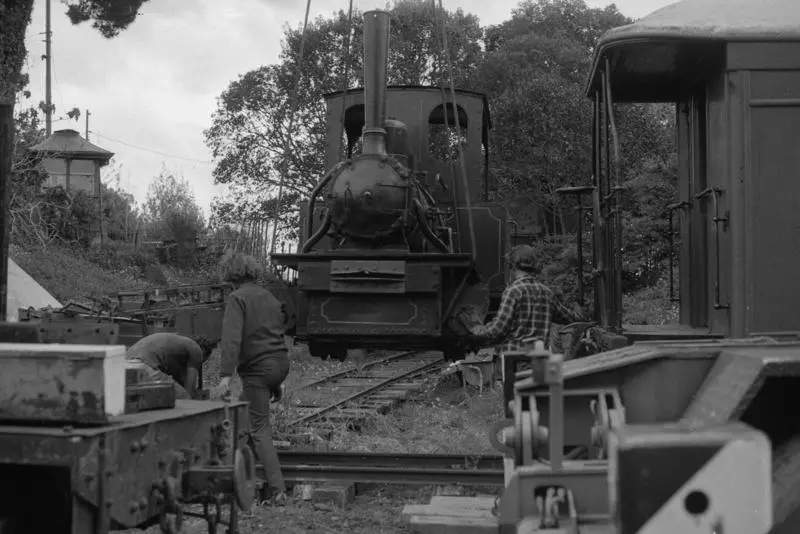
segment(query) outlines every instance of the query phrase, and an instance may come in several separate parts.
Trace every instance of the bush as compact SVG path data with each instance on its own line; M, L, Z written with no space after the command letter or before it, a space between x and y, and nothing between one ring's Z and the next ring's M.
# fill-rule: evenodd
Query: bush
M102 244L95 244L86 249L85 258L97 264L105 269L122 271L132 269L141 272L148 266L156 263L155 256L149 251L138 249L131 243L108 240Z
M96 298L123 290L144 288L147 284L133 271L107 270L88 259L80 247L53 246L24 249L13 245L10 250L10 257L35 280L63 304L71 300L85 300L90 297Z
M630 254L623 263L623 300L624 322L631 324L665 324L677 321L677 307L669 300L669 283L666 260L650 263L647 279L643 280L640 270L641 262L636 259L637 254ZM540 273L539 277L567 306L577 306L579 293L578 289L578 257L576 234L540 238L532 244L539 260ZM582 310L586 317L593 317L594 284L591 277L592 269L592 259L591 238L588 234L584 236L584 266L583 270L585 303Z

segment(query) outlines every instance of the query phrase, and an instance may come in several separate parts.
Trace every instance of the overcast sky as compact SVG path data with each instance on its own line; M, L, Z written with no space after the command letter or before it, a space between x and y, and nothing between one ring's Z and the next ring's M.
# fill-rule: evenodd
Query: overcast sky
M115 153L114 164L122 166L122 187L142 202L148 184L163 166L183 174L192 184L199 204L208 216L210 202L218 191L213 184L211 156L203 141L203 130L208 127L216 98L236 76L261 65L276 62L279 51L283 25L287 22L295 27L302 24L306 2L298 0L151 0L142 6L141 14L129 29L113 40L106 40L87 24L72 27L64 13L66 7L58 0L51 0L53 41L53 101L56 106L55 119L65 116L66 111L75 107L91 112L89 126L91 142ZM29 53L27 67L31 80L32 104L45 99L45 73L43 33L45 29L45 0L36 0L26 42ZM518 0L443 0L446 9L461 8L478 16L483 25L496 24L508 19ZM617 0L616 5L626 15L637 19L674 0ZM347 8L348 0L311 0L311 18ZM84 114L77 122L69 119L54 120L53 130L71 128L85 134ZM385 0L355 0L354 6L362 10L385 6ZM607 0L586 0L589 5L598 7L610 4Z

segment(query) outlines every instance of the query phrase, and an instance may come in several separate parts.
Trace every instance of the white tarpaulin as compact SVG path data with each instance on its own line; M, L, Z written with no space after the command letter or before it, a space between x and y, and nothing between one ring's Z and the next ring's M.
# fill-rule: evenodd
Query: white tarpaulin
M37 309L49 306L59 309L62 305L46 290L40 285L11 259L9 258L8 274L7 321L14 322L18 321L18 309L32 307Z

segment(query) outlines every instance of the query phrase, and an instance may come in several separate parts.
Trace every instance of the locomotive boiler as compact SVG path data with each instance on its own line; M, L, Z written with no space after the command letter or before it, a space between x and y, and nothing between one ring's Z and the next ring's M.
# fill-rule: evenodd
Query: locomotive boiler
M297 310L296 337L307 340L312 355L345 359L347 348L388 347L400 349L437 349L451 359L461 356L457 341L461 325L453 318L467 305L485 316L504 288L507 214L504 207L488 203L488 132L491 126L486 98L481 94L460 90L445 91L440 87L387 86L390 14L383 11L364 12L364 87L327 95L327 160L329 169L308 198L302 217L298 253L272 255L273 264L297 269Z

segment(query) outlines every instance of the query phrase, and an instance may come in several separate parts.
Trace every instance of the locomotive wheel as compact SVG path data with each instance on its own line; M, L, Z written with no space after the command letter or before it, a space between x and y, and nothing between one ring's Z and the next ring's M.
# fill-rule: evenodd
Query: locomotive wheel
M330 358L336 360L340 362L344 362L347 358L348 354L346 348L337 346L332 346L328 352Z
M328 350L326 346L320 343L314 342L309 342L308 345L309 351L312 357L324 359L328 356Z
M443 355L446 362L454 362L462 360L466 357L464 350L454 349L450 348L443 351Z

